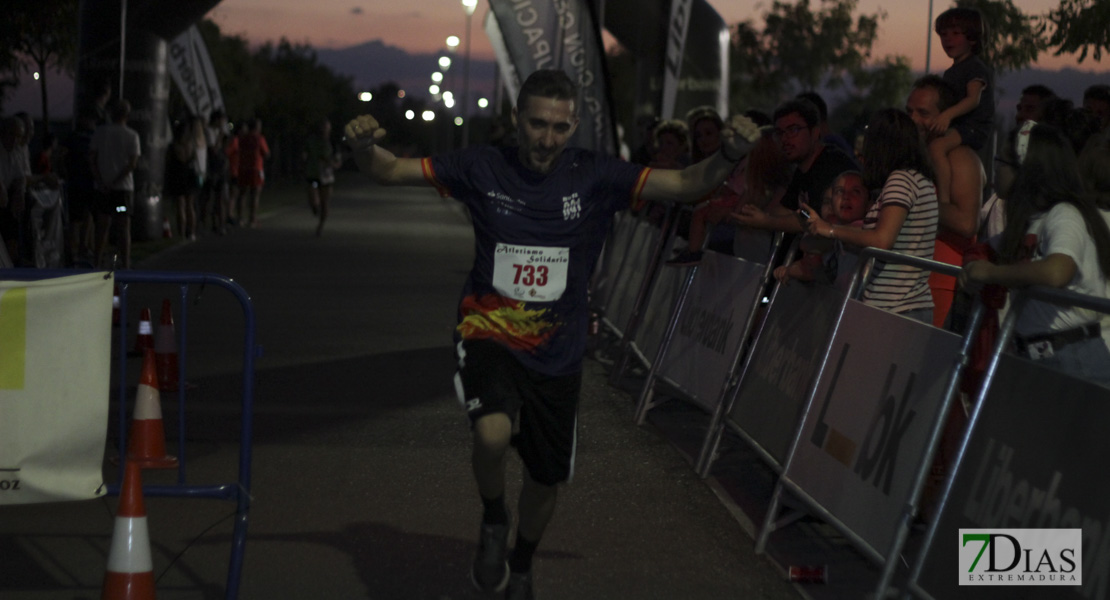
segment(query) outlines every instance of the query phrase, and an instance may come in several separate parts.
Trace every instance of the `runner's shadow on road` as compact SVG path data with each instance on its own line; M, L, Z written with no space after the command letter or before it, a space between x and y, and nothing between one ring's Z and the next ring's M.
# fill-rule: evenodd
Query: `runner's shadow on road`
M381 523L359 522L347 525L342 531L250 535L250 544L263 544L275 542L324 545L350 556L358 576L366 585L366 597L374 599L451 600L484 600L491 597L475 590L469 578L469 570L476 542L444 536L409 532ZM541 550L536 555L538 560L582 560L583 556L573 553Z

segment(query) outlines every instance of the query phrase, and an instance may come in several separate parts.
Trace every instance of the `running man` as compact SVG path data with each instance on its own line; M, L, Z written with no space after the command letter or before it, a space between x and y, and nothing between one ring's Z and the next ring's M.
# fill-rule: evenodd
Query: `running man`
M571 480L575 453L577 409L588 322L587 285L615 212L656 200L695 201L719 186L760 136L756 126L744 118L735 123L741 134L726 129L721 150L702 162L680 170L653 169L566 145L578 125L578 88L563 71L543 70L533 73L522 86L511 117L519 138L518 148L473 147L430 158L399 158L376 144L386 133L372 116L363 115L347 123L344 133L360 169L381 185L430 185L464 203L471 211L476 241L475 261L464 287L456 333L459 368L455 378L457 392L467 411L473 432L472 467L483 506L478 551L470 574L475 586L486 593L505 591L507 598L532 598L532 557L556 506L557 485ZM507 450L512 444L525 466L516 543L509 553L510 514L504 499Z

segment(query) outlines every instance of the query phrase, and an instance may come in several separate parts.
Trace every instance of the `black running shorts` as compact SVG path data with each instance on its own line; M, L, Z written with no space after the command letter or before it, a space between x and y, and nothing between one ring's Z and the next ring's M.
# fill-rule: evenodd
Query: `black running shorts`
M494 342L483 340L467 340L458 345L459 369L455 378L456 390L460 401L466 409L471 423L483 416L494 413L506 413L513 422L512 442L533 480L544 485L554 485L572 479L576 444L577 409L581 384L581 373L559 376L545 375L521 365L506 348Z

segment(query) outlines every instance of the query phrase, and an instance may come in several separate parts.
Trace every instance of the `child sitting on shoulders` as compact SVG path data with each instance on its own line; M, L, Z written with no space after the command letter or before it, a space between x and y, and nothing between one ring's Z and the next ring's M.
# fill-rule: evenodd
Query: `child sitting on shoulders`
M939 136L929 142L929 152L936 174L936 186L939 203L949 203L948 192L951 180L951 169L947 157L949 152L963 144L979 152L991 137L995 107L993 88L993 72L980 57L987 32L987 26L978 10L965 7L955 7L938 16L935 27L946 55L953 60L953 65L945 71L942 78L965 96L961 100L938 115L927 127Z

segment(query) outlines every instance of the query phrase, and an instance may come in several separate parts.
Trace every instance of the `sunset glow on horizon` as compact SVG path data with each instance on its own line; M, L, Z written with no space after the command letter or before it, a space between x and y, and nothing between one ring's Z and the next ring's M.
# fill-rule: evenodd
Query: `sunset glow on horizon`
M460 0L407 0L403 2L369 2L357 0L319 0L312 2L297 0L224 0L208 14L225 34L242 36L254 44L286 39L320 48L341 48L375 40L416 53L434 53L444 49L447 35L465 35L466 16ZM873 54L876 60L892 54L909 57L913 70L924 70L926 47L930 33L928 2L916 2L912 9L890 0L860 0L856 15L884 12ZM753 0L708 0L729 24L749 19L758 20L766 10L766 3ZM472 58L484 60L493 60L492 48L481 26L488 9L488 3L482 0L472 18ZM1078 63L1075 55L1053 57L1049 51L1034 66L1050 69L1070 67L1085 71L1110 71L1110 61L1096 62L1089 56L1083 63ZM1014 4L1028 14L1040 14L1059 4L1057 0L1014 0ZM938 73L951 64L933 35L930 70ZM952 4L934 1L934 17Z

